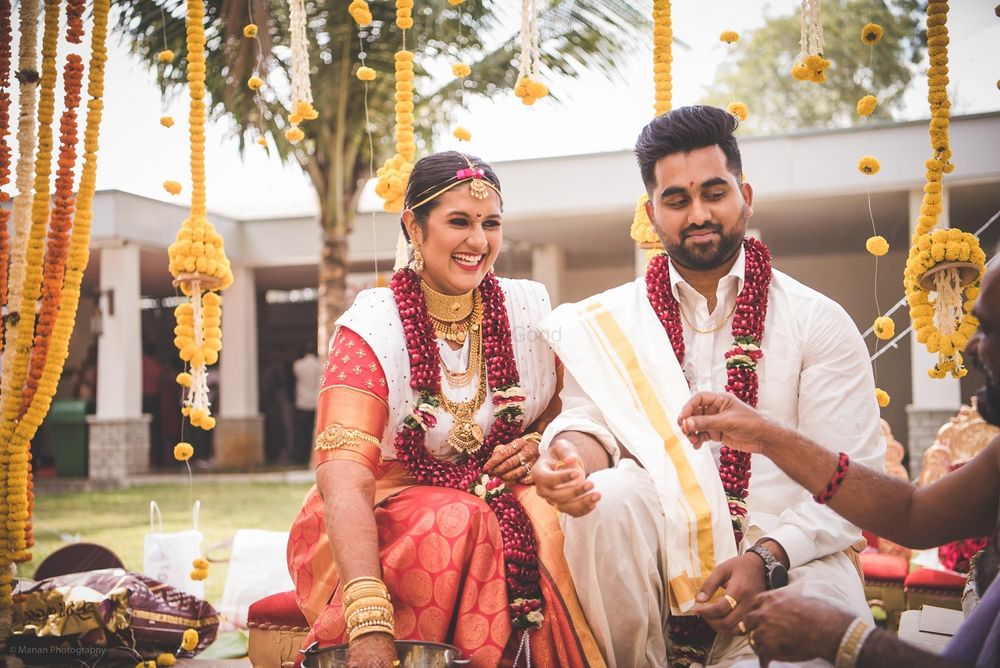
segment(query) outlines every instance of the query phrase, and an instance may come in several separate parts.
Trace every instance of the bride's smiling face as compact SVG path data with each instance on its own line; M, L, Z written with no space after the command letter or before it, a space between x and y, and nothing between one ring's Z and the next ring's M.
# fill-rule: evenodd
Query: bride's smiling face
M420 275L430 288L441 293L454 295L463 294L477 287L494 264L502 245L502 204L499 194L492 188L486 188L488 195L484 200L472 196L469 185L461 184L434 199L434 205L423 224L418 221L413 211L408 209L403 212L403 221L412 242L420 248L424 261L424 268Z

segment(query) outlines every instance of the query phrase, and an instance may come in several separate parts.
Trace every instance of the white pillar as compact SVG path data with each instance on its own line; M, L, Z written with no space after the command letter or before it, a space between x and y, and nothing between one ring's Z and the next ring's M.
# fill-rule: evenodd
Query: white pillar
M934 442L938 430L948 419L956 414L961 404L961 390L959 380L948 375L943 379L931 379L927 373L935 364L937 357L926 351L925 346L917 341L914 332L910 334L911 353L911 375L912 403L907 407L908 421L908 447L910 454L910 471L913 476L919 474L923 466L923 454ZM922 190L912 190L909 194L909 227L911 235L915 232L923 194ZM949 191L945 187L942 192L942 211L938 223L943 227L949 227Z
M565 251L556 244L541 244L532 247L532 279L544 285L548 292L552 306L554 307L562 302L562 284L565 272Z
M256 416L258 412L258 371L256 289L253 268L233 265L234 283L223 293L222 328L224 337L222 353L220 359L220 391L221 399L220 414L224 417L237 417Z
M94 479L122 480L149 470L150 416L142 414L142 370L140 294L140 250L138 246L117 240L100 249L100 274L102 329L98 342L97 397L96 415L87 417L89 428L88 459L89 477Z
M234 283L223 293L222 316L223 348L220 358L220 393L221 405L217 408L218 420L214 436L215 463L219 468L244 470L264 464L263 419L259 413L256 290L254 269L243 265L233 265Z
M140 248L123 242L100 250L100 275L102 326L98 349L97 419L140 418L142 408L142 368L140 299Z

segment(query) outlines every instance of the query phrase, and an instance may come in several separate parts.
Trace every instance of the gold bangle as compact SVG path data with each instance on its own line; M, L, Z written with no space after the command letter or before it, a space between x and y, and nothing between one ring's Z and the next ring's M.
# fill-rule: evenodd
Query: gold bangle
M394 638L394 626L381 623L370 623L354 629L349 632L349 642L352 642L356 639L362 636L373 633L386 633Z
M371 609L356 612L351 616L347 625L349 631L370 623L380 623L391 626L394 625L394 617L391 611L380 610L376 609Z
M346 620L350 620L355 614L365 610L384 610L390 617L394 611L392 606L385 601L380 599L364 599L364 600L356 602L346 608L344 614Z
M345 593L343 598L345 606L349 605L364 598L374 598L387 601L392 601L388 591L383 588L366 587L358 588L357 587L353 590Z
M538 432L531 432L521 436L521 439L535 444L539 444L541 440L541 434Z
M387 599L389 598L388 591L384 583L378 577L363 576L352 580L344 585L343 596L346 605L348 600L356 600L365 595L372 595L381 596Z

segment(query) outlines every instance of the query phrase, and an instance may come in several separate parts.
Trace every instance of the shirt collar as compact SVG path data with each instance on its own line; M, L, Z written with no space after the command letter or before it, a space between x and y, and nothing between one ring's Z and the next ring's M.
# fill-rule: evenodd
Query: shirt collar
M736 295L738 295L742 292L745 281L745 246L741 244L737 259L728 273L728 274L720 279L720 285L731 280L730 277L735 278L737 287ZM670 285L671 291L675 299L680 299L678 287L681 283L688 288L694 290L676 270L672 261L669 265Z

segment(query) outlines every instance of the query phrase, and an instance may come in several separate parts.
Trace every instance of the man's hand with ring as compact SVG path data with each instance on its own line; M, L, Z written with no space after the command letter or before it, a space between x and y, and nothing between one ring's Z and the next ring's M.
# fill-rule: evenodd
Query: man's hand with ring
M586 469L574 445L569 439L557 437L531 470L537 493L560 511L575 517L583 516L592 511L600 499L600 494L594 490L594 484L587 480Z

